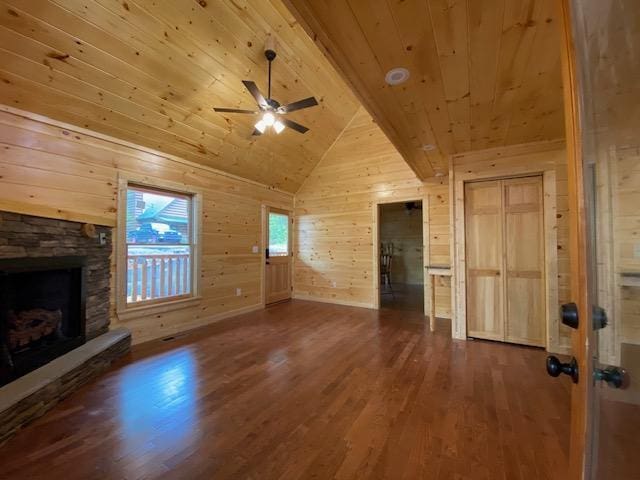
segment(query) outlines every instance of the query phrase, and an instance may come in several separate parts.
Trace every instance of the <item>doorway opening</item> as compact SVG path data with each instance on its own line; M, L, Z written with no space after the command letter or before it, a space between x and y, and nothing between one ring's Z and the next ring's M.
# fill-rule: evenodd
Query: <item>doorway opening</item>
M291 212L277 208L265 206L263 224L265 234L264 241L265 246L264 255L264 304L269 305L291 299L292 289L292 217Z
M400 310L423 313L424 309L423 204L421 200L384 204L379 204L379 285L380 307L384 309Z

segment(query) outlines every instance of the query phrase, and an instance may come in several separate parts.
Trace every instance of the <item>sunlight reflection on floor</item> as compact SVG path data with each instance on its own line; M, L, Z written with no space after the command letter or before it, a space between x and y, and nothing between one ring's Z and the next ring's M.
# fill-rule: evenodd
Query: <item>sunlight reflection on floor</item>
M123 374L120 384L119 405L120 426L119 431L121 451L119 457L124 458L131 456L175 448L179 450L189 444L190 437L196 437L198 423L197 396L197 365L192 351L186 347L158 357L150 359L137 365Z

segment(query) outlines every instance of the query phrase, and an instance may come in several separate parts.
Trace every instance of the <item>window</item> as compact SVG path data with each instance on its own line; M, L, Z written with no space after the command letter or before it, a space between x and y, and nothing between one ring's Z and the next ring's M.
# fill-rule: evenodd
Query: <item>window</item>
M194 199L192 195L152 189L140 186L128 185L126 192L126 304L131 305L162 300L172 300L193 295L194 288L193 262L195 250L193 211Z
M289 217L285 214L269 212L269 256L287 256L289 253Z

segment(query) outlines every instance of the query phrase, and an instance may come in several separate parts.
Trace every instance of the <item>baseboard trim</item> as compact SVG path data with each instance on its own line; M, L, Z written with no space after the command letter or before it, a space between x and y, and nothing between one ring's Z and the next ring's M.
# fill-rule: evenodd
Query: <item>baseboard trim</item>
M264 309L264 305L260 304L249 305L251 306L242 307L237 309L219 313L203 318L184 329L176 330L168 330L161 332L156 336L146 336L132 335L132 345L139 345L148 342L158 341L163 338L175 335L185 335L190 333L195 330L205 327L218 322L245 314Z
M375 309L374 305L370 303L357 302L345 300L335 299L330 299L322 297L318 297L311 295L298 294L294 294L292 298L299 300L312 301L316 302L333 304L347 306L371 309Z

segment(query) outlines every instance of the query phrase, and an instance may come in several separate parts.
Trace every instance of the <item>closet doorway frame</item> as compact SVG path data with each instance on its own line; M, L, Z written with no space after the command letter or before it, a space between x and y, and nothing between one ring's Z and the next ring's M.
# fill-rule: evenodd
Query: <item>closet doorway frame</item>
M561 345L557 334L560 322L559 312L557 237L557 226L556 165L524 165L519 168L512 166L512 171L497 172L482 171L456 172L455 161L449 166L452 191L449 197L454 199L453 203L454 231L453 239L452 326L452 336L458 339L467 340L466 294L466 243L465 220L465 183L486 180L499 180L535 176L542 176L543 192L543 225L544 229L545 295L546 350L555 353L569 353L570 348Z

